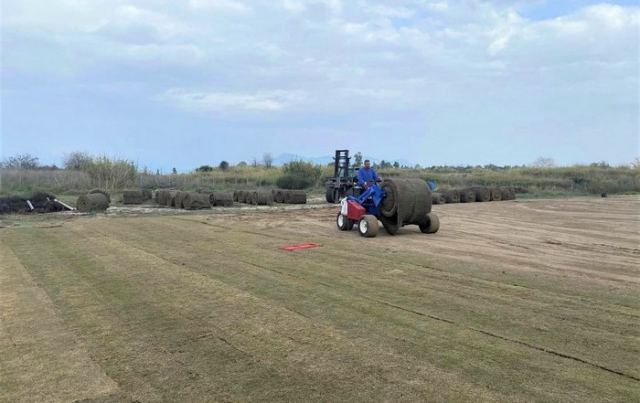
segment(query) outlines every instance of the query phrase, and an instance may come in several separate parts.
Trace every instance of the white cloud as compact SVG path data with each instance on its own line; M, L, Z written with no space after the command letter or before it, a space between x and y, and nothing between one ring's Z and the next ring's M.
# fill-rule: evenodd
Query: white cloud
M362 113L379 115L380 120L394 121L391 110L423 117L430 112L434 121L447 120L441 127L459 124L458 113L464 113L469 122L481 118L483 127L495 128L513 121L549 112L554 104L558 113L574 114L574 126L584 122L575 116L598 116L608 110L637 112L639 8L604 4L581 8L554 18L533 18L529 11L533 2L500 0L425 1L337 0L190 0L186 3L164 0L22 0L3 3L4 66L12 72L26 72L43 81L59 79L53 66L74 71L63 78L86 78L90 85L96 80L143 83L149 97L188 110L233 113L301 113L328 120L338 115L346 119ZM429 122L430 131L438 124ZM627 117L616 122L633 121Z
M427 2L426 7L430 10L439 12L443 12L448 10L449 9L449 5L447 1L440 1L436 2Z
M400 6L395 6L379 5L370 8L367 10L369 13L389 18L401 18L405 19L413 17L415 15L415 11L409 8Z
M200 10L206 9L224 11L238 13L242 14L251 11L251 7L239 1L235 0L189 0L189 4L193 9Z
M303 1L295 0L281 0L280 3L281 7L285 9L287 11L291 13L298 14L304 11L305 11L306 7L304 2Z
M263 91L252 93L224 92L207 92L191 91L178 88L174 88L165 92L161 98L163 101L167 101L185 109L197 111L236 111L241 110L267 112L278 112L283 110L290 106L295 102L300 102L303 98L301 92L280 90L270 91Z

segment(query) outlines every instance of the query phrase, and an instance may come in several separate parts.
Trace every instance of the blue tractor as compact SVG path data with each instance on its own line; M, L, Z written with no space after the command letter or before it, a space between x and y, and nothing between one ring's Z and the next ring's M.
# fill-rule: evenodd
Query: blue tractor
M346 196L341 202L341 209L336 218L336 226L343 231L351 231L355 225L362 237L375 237L379 230L380 221L389 235L396 235L401 227L412 224L417 225L423 233L436 233L439 229L439 221L437 216L431 212L432 199L429 187L421 179L386 179L364 189L358 196Z

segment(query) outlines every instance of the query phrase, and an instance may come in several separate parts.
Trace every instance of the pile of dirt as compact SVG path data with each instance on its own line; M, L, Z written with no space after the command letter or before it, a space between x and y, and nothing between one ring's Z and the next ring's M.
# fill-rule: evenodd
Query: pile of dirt
M127 205L142 204L146 200L148 200L142 190L123 190L123 204Z
M17 196L10 196L6 197L0 198L0 214L21 213L28 213L31 209L27 203L27 199Z
M78 197L76 204L78 211L83 212L91 212L104 211L108 208L110 203L106 196L102 193L88 193Z
M229 207L233 206L235 193L227 192L214 192L209 195L210 203L212 206L221 207Z

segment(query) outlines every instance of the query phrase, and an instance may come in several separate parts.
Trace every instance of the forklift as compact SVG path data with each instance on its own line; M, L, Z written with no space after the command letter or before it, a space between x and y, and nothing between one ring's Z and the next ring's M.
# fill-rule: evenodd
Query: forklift
M358 191L356 188L357 181L356 174L350 166L350 161L349 150L336 150L334 160L334 173L332 177L327 177L325 182L326 194L326 201L329 203L338 203L343 198L347 196L354 196Z

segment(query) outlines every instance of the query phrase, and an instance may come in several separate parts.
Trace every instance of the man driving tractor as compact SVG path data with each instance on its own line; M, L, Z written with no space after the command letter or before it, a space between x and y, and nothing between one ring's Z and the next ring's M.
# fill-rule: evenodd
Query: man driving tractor
M368 159L364 161L364 167L359 169L357 177L358 179L358 185L365 189L372 185L376 183L380 178L375 170L371 167L371 163Z

